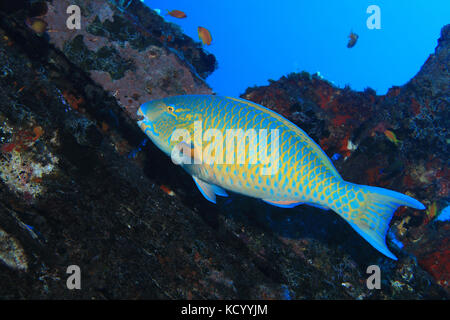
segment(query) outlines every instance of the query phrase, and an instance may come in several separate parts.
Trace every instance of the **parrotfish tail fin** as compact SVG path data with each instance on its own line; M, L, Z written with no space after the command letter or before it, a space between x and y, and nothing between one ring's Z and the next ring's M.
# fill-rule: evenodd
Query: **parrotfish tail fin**
M346 195L348 199L347 203L344 203L337 211L356 231L376 249L391 259L397 260L396 256L386 247L385 237L389 227L389 223L396 209L401 206L406 206L421 210L426 208L423 204L416 200L406 195L397 192L382 188L346 183L348 191Z

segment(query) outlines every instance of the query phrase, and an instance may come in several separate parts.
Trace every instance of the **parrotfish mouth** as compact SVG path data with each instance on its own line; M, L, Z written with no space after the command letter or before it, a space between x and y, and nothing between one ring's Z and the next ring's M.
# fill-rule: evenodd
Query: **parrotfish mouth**
M137 123L141 129L150 138L152 133L155 137L159 135L155 130L153 122L149 120L146 114L147 107L146 107L144 103L138 110L137 113L138 117L142 117L142 120L137 121Z

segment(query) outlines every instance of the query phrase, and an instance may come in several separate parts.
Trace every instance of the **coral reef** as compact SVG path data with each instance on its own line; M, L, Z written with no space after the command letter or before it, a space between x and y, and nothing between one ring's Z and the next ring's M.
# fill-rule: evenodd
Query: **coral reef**
M2 138L3 142L1 149L0 168L0 177L7 186L16 193L20 193L24 198L30 200L37 197L43 192L42 179L53 172L59 159L55 157L42 145L38 145L35 149L39 148L41 152L38 156L35 152L28 151L28 149L33 148L35 143L40 143L39 139L44 133L41 127L37 126L30 130L21 130L15 133L14 130L18 127L12 128L4 121L0 128L3 132ZM9 135L9 139L5 138Z
M430 57L418 75L405 86L391 89L387 96L378 96L371 90L360 92L337 88L316 76L293 74L266 87L249 89L243 97L273 108L304 128L329 154L344 177L355 182L378 185L409 193L428 205L428 213L399 210L392 223L390 247L400 258L397 263L376 252L337 216L309 207L288 210L273 208L259 201L239 196L219 200L217 207L207 203L195 189L192 179L150 143L136 125L134 111L143 101L175 94L212 93L203 79L216 68L215 57L138 1L69 1L82 7L84 28L71 31L64 30L68 1L40 1L37 7L28 1L0 2L0 135L1 151L0 194L0 293L1 299L234 299L448 299L448 224L441 212L448 206L448 132L439 128L448 129L448 27L444 28L436 53ZM69 290L65 287L67 266L78 264L82 271L82 290ZM372 264L378 264L383 272L381 290L368 290L366 268ZM26 18L41 18L49 25L43 35L30 28Z
M164 19L139 1L130 1L125 4L120 1L105 1L101 0L77 1L62 0L50 2L46 14L41 17L48 23L48 41L64 52L67 57L84 71L89 72L92 78L106 90L110 91L123 107L133 116L140 105L149 100L175 94L187 94L193 92L207 94L212 92L203 80L218 67L214 56L205 52L199 44L183 34L176 25L165 22ZM73 3L80 6L83 26L78 30L68 30L66 26L67 15L66 8Z

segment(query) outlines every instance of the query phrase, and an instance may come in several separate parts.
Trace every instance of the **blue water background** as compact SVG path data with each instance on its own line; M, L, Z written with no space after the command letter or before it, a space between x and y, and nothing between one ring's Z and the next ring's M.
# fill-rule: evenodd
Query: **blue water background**
M213 38L213 44L205 48L217 57L220 67L206 80L217 94L236 96L244 92L247 87L257 85L266 85L269 78L275 80L291 72L307 71L311 73L319 72L326 79L341 87L348 85L357 90L364 90L367 86L376 90L377 94L385 94L388 88L394 85L403 85L417 73L429 55L433 53L442 27L450 21L450 0L339 0L320 0L316 1L304 0L275 1L253 0L228 0L224 1L208 0L144 0L152 8L160 9L163 16L169 10L176 9L184 11L189 16L185 19L178 19L165 15L166 20L180 25L185 33L198 41L197 27L202 26L210 30ZM381 12L381 30L369 30L366 25L366 21L370 15L365 11L369 5L379 5ZM346 46L351 30L359 35L358 43L350 50Z

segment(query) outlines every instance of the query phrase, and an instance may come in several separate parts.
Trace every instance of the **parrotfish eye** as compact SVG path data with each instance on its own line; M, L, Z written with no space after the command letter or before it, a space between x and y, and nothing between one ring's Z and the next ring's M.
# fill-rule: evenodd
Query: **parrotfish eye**
M167 111L169 112L173 112L174 111L174 107L172 106L167 106Z

